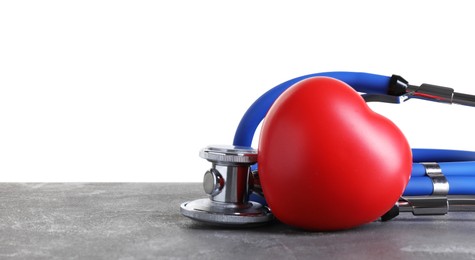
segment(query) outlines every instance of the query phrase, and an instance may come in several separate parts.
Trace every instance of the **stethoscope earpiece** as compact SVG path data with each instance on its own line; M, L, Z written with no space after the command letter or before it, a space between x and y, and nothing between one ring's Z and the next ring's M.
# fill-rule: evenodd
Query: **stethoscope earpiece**
M203 188L205 192L210 197L183 203L181 206L181 214L195 220L216 225L237 226L244 227L265 224L273 220L274 216L268 208L257 202L249 201L249 196L252 191L253 182L254 182L250 167L257 162L257 151L249 147L227 146L209 146L201 150L200 157L207 160L212 163L212 168L205 172L203 180Z

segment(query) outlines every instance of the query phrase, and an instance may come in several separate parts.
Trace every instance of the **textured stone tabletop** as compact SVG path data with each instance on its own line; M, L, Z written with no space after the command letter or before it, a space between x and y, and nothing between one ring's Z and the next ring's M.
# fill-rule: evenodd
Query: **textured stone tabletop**
M396 259L419 259L423 258L438 259L475 259L475 213L451 213L445 216L433 217L414 217L406 212L391 222L374 222L359 228L346 231L329 233L301 231L279 223L251 229L227 229L204 226L181 216L179 210L179 203L204 196L200 184L132 183L1 183L0 188L0 259L247 259Z

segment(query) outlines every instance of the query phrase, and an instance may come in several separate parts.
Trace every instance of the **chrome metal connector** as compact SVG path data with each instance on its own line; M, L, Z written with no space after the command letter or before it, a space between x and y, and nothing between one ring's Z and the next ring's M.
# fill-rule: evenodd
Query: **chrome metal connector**
M457 104L467 106L471 106L475 107L475 95L464 94L455 92L454 89L430 84L423 84L419 86L410 85L403 82L396 82L401 85L405 85L406 92L402 96L404 101L414 98L437 102L451 104Z
M428 84L423 84L420 86L407 85L406 92L404 95L407 99L414 98L422 99L430 101L452 104L454 95L454 89L445 87Z
M393 103L398 104L413 98L436 102L451 104L456 104L475 107L475 95L464 94L455 92L454 89L446 87L435 85L425 83L419 86L411 85L403 78L397 75L393 75L390 79L389 85L387 93L379 94L362 94L363 99L367 102L376 102Z
M449 191L449 184L446 178L443 174L441 169L438 163L432 162L421 163L425 168L425 174L431 179L433 186L433 193L429 196L408 196L404 197L398 202L400 211L407 211L411 212L415 215L444 215L448 213L448 200L447 196Z
M448 195L446 200L448 209L447 212L475 212L475 195ZM414 213L414 205L418 205L423 204L427 206L431 205L432 200L431 200L430 196L407 196L400 199L396 206L399 208L399 212L409 212ZM434 214L422 214L425 215L445 215L443 214L437 214L437 212ZM436 205L441 205L437 203Z

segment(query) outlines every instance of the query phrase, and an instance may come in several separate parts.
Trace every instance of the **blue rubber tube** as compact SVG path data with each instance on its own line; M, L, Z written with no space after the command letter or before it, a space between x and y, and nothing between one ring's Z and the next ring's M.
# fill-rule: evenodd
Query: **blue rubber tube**
M413 158L413 162L442 162L465 161L475 161L475 152L469 151L464 151L436 149L412 149Z
M471 176L475 177L475 161L467 161L463 162L445 162L439 163L442 173L446 176ZM423 165L419 163L414 163L411 174L412 177L421 177L425 176L425 169ZM474 185L475 187L475 182Z
M475 195L475 176L446 176L447 180L449 184L449 195ZM431 179L428 177L414 177L410 179L410 180L402 196L418 196L431 195L433 191L433 185Z
M312 77L321 76L331 77L343 81L359 92L374 94L386 94L388 91L390 81L390 77L380 75L357 72L326 72L324 73L319 73L311 74L295 78L285 82L269 90L256 100L249 108L241 120L236 131L233 144L237 146L251 146L253 137L258 126L263 119L274 102L284 91L299 81Z

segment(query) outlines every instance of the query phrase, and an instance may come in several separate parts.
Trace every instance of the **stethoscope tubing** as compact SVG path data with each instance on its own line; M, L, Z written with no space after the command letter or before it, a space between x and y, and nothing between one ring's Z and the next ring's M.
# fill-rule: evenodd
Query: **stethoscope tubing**
M431 195L433 191L433 184L430 178L425 175L425 167L418 162L438 162L442 171L449 183L449 195L475 195L475 152L467 151L436 149L412 149L413 161L414 162L410 180L403 195L407 196L414 195ZM266 92L253 103L246 112L240 122L236 131L233 144L237 146L251 146L254 135L257 128L276 99L287 89L299 81L309 78L319 76L331 77L343 81L359 92L371 94L387 94L390 82L390 77L368 73L354 72L327 72L311 74L295 78L280 84Z
M475 195L475 175L471 176L446 176L447 181L449 184L449 188L448 195ZM428 177L412 177L409 182L402 196L428 196L432 195L433 191L433 185L432 180Z
M359 92L375 94L387 94L391 77L367 73L357 72L325 72L306 75L292 79L280 84L269 90L256 100L249 108L241 120L236 131L233 144L237 146L251 146L255 131L260 123L263 119L274 102L284 91L296 83L305 79L318 76L331 77L343 81Z
M438 163L447 162L456 162L475 161L475 152L471 151L454 150L442 149L429 149L414 148L412 151L413 161L414 163L423 162L440 162ZM424 170L420 167L417 167L418 171ZM462 168L464 168L469 165L463 164L461 165L466 165ZM450 167L451 170L453 166L444 166L446 167Z
M446 178L449 185L449 190L448 195L475 195L475 161L463 161L469 159L474 160L475 153L467 151L433 150L428 149L412 149L415 150L423 150L430 153L435 152L441 157L426 157L427 161L439 162L440 169ZM420 163L413 163L411 178L404 192L403 196L427 196L433 194L433 184L431 178L426 175L424 166ZM437 159L446 159L448 158L456 160L455 162L441 162ZM448 156L443 158L443 154Z

